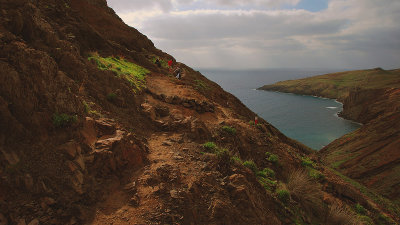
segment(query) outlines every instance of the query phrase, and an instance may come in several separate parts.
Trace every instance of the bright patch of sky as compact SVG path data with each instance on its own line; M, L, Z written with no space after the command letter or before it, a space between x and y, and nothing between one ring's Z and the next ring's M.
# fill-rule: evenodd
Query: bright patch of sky
M178 60L196 68L228 68L232 69L265 68L346 68L351 69L381 67L387 69L400 67L400 27L398 23L400 19L400 0L394 0L226 0L108 0L108 3L127 24L136 28L150 38L158 48L172 55Z
M327 0L302 0L293 8L298 9L302 9L313 12L316 12L327 9L329 1Z

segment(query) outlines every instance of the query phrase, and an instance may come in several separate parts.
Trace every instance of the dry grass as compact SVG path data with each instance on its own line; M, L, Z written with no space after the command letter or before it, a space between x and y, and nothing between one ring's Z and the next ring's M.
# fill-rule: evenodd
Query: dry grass
M356 219L357 217L349 210L342 206L336 205L332 205L329 210L327 214L327 216L325 224L328 225L345 225L343 224L350 225L361 225L361 223Z
M315 204L321 201L322 197L322 193L319 184L315 182L311 179L306 171L302 170L298 170L291 172L288 178L288 180L287 187L291 194L294 200L305 206L309 204L310 203L315 203Z

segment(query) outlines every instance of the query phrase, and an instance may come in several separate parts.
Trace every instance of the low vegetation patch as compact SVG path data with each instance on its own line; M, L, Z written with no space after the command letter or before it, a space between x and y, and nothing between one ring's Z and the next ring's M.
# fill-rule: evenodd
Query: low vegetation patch
M324 180L325 178L325 176L319 171L315 169L311 168L310 167L308 173L311 178L315 180Z
M347 208L337 205L332 205L329 210L326 220L326 225L336 225L340 224L353 225L359 224L359 222L355 215L349 210Z
M394 220L389 217L385 215L381 214L380 214L378 218L378 225L385 225L387 224L394 225L396 224Z
M268 152L264 153L266 154L266 159L270 162L275 163L273 164L278 164L279 160L279 157L275 154Z
M273 191L276 187L277 185L277 181L267 178L266 178L259 176L257 178L261 185L263 185L264 188L269 191Z
M316 211L321 210L322 198L322 193L318 183L312 181L308 174L305 170L295 170L290 173L288 177L287 188L290 192L293 199L302 205L303 208L310 211Z
M70 126L77 121L77 115L69 115L64 113L60 114L56 113L54 114L53 115L53 125L57 128L61 128Z
M115 101L115 100L117 96L115 93L109 93L108 95L107 93L107 97L106 95L107 100L111 102Z
M243 165L253 171L254 174L257 174L258 170L257 166L253 161L249 160L244 162L243 161Z
M154 65L155 64L157 59L159 59L159 61L161 65L162 68L167 68L169 67L168 64L164 59L156 57L157 56L153 56L151 59L151 61Z
M96 64L99 69L104 70L109 70L115 72L117 76L125 79L130 83L133 88L133 92L139 91L146 86L145 83L145 77L150 71L119 56L113 57L107 57L103 58L96 53L92 53L88 58L88 60L92 61Z
M265 168L261 171L259 171L257 172L257 176L265 178L273 178L275 177L275 173L274 170L268 168Z
M226 163L224 164L229 164L231 161L231 153L228 149L220 148L213 142L207 142L202 145L202 146L207 152L215 154L220 162L222 161ZM202 154L204 154L203 152Z
M281 202L285 203L285 204L289 202L290 198L290 192L288 190L284 189L279 189L276 191L277 197Z
M202 145L204 149L205 148L207 151L211 152L213 152L217 149L217 145L213 142L207 142Z
M312 160L307 157L303 157L302 160L301 165L305 167L308 167L315 168L315 164Z
M93 105L95 104L92 102L87 103L86 101L81 102L83 103L85 113L86 113L98 116L98 117L102 117L103 115L97 111L92 109L90 105L90 104Z
M355 205L355 209L356 213L357 213L361 215L366 215L367 211L361 204L358 203Z
M231 159L232 161L240 164L244 164L243 163L240 157L236 156L232 156Z
M229 162L230 162L230 154L231 154L229 150L227 149L217 149L215 152L215 153L220 161Z
M194 79L195 85L195 89L199 90L200 91L204 91L209 89L209 87L204 81L197 79L195 81Z
M223 129L221 130L229 134L234 135L236 134L236 129L232 127L228 126L224 126L220 129Z
M372 191L363 185L352 179L342 174L338 171L331 168L330 167L330 171L331 171L356 188L362 193L374 200L374 201L393 213L398 214L400 214L400 210L399 206L395 203L376 193Z
M358 218L359 220L362 224L363 225L374 225L374 221L369 217L364 215L360 215Z

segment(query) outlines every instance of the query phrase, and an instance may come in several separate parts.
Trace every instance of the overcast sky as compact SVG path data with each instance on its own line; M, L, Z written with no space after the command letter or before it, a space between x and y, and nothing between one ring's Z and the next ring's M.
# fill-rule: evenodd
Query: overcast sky
M266 68L300 68L361 69L380 67L387 69L400 68L400 0L107 0L109 4L126 23L146 35L155 43L156 47L174 56L177 60L195 68L253 69Z

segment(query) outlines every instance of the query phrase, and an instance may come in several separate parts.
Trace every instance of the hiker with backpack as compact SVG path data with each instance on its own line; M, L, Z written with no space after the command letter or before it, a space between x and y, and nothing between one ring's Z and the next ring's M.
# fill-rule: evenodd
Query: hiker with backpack
M174 72L175 75L180 81L181 77L181 69L179 66Z
M161 63L159 59L157 58L155 62L156 65L160 68L161 68Z

